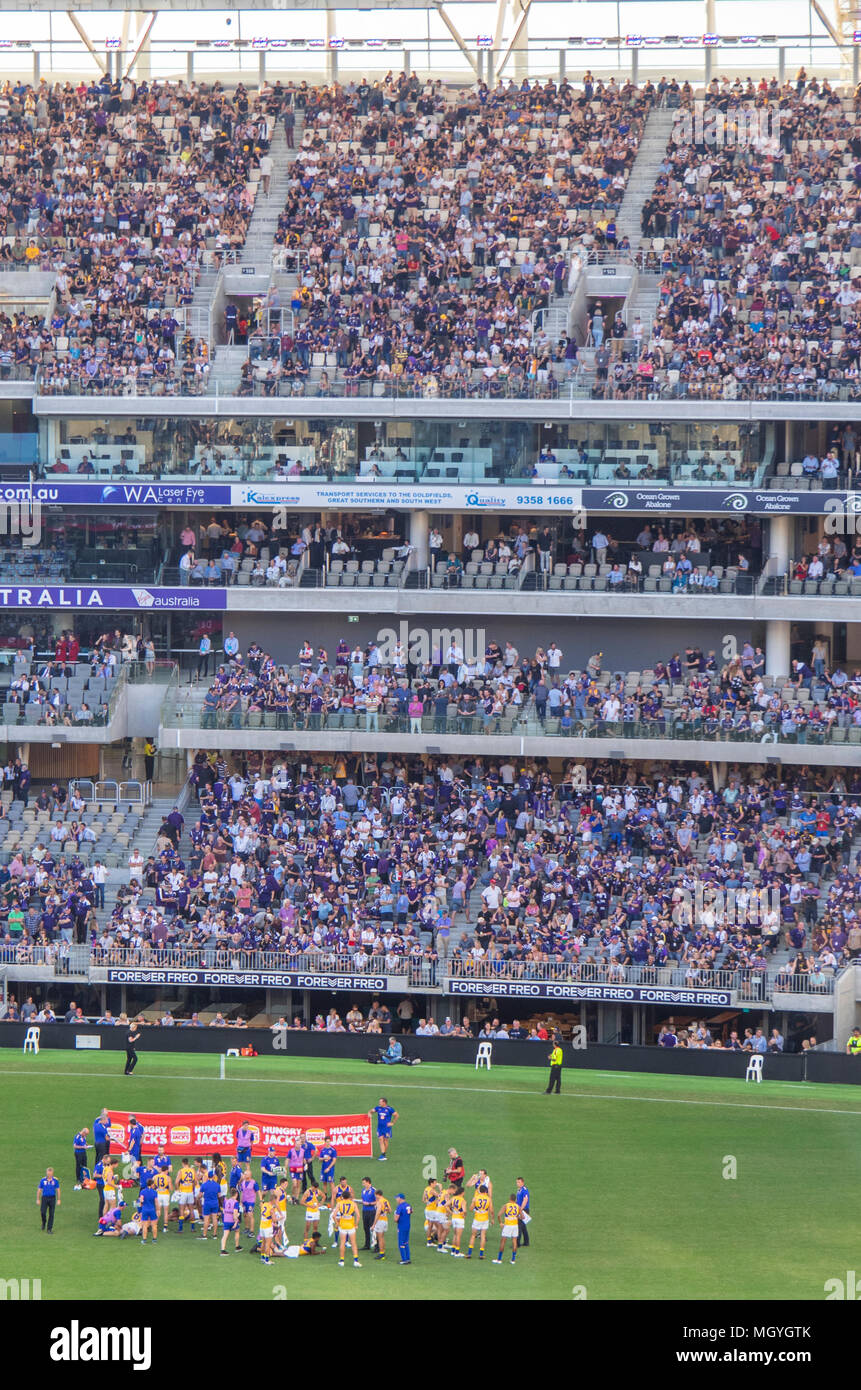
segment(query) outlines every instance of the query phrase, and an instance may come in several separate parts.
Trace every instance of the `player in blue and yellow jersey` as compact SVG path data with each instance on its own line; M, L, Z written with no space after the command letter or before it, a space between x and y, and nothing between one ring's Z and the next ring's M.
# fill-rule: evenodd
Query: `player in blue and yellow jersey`
M381 1189L376 1187L376 1199L375 1220L373 1228L373 1232L376 1237L377 1247L377 1253L374 1259L381 1260L386 1258L385 1249L385 1240L388 1227L388 1220L391 1213L391 1207L389 1202L383 1194Z
M305 1209L305 1234L306 1238L318 1231L323 1194L319 1186L312 1184L301 1197L301 1203Z
M262 1263L270 1264L272 1246L275 1230L275 1219L277 1208L275 1203L270 1194L264 1194L261 1199L261 1208L259 1236Z
M163 1232L167 1232L167 1225L171 1191L173 1184L171 1176L169 1172L163 1170L156 1172L152 1185L156 1195L157 1206L162 1216Z
M370 1116L377 1115L377 1136L380 1149L379 1161L385 1161L394 1123L399 1119L398 1112L389 1105L386 1097L381 1097L378 1105L369 1112Z
M336 1234L332 1244L333 1250L337 1245L338 1215L338 1201L353 1197L353 1191L346 1177L341 1177L334 1192L332 1200L329 1223L329 1234Z
M426 1243L429 1248L436 1242L437 1202L437 1195L439 1191L439 1185L435 1182L430 1182L424 1190L423 1195L424 1217L425 1221Z
M103 1169L102 1178L104 1189L104 1210L109 1211L117 1205L119 1189L119 1178L114 1160L107 1157L103 1162Z
M157 1193L155 1187L150 1183L142 1184L136 1207L141 1225L141 1243L146 1245L148 1232L151 1231L153 1245L157 1240L158 1215L157 1208Z
M451 1215L451 1227L450 1254L455 1257L464 1258L463 1253L460 1249L461 1240L464 1232L467 1206L466 1198L462 1187L456 1186L449 1189L449 1207Z
M511 1240L511 1264L515 1264L519 1232L518 1223L520 1215L520 1208L515 1194L511 1193L508 1201L504 1203L499 1214L499 1222L501 1226L501 1241L498 1255L492 1262L501 1265L507 1238Z
M287 1209L290 1199L287 1180L281 1177L272 1193L271 1197L275 1204L276 1212L276 1226L282 1234L286 1232L286 1219Z
M333 1191L335 1183L335 1165L339 1153L332 1143L331 1136L327 1135L324 1144L319 1151L319 1157L321 1166L320 1179L320 1187L324 1190L326 1202L331 1203L333 1196Z
M359 1218L359 1208L353 1197L336 1197L335 1210L335 1215L339 1236L339 1267L344 1267L344 1256L346 1243L348 1238L352 1249L354 1267L361 1267L358 1257L357 1238L357 1230Z
M478 1188L471 1204L473 1216L469 1245L466 1258L471 1258L477 1235L480 1237L479 1259L485 1258L486 1234L493 1217L493 1205L486 1186L482 1184Z
M222 1199L228 1194L227 1165L225 1161L218 1152L213 1154L210 1166L210 1172L212 1176L219 1184L219 1194Z
M195 1204L195 1172L188 1158L182 1158L176 1177L176 1191L178 1195L179 1218L178 1229L182 1232L185 1220L190 1218L193 1229L195 1224L194 1218Z
M450 1201L448 1189L440 1185L436 1201L437 1220L436 1224L437 1248L438 1253L448 1253L448 1235L451 1223Z

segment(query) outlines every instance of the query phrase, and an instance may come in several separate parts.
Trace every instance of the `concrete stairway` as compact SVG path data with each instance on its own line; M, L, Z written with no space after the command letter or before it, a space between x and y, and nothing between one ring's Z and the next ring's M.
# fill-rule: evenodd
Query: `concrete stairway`
M278 218L285 205L291 165L296 158L296 151L288 149L283 125L278 121L271 137L270 150L273 160L273 169L268 197L259 186L245 242L236 257L235 266L253 268L261 275L270 276L272 272L272 255ZM220 323L210 325L211 308L217 285L219 272L209 269L201 272L190 309L189 318L195 336L205 336L211 341L211 361L210 382L219 394L234 394L238 389L242 366L249 353L244 345L229 346L213 341L216 336L223 336ZM297 121L295 136L301 137L301 123ZM281 288L281 304L285 305L285 290ZM289 306L289 291L286 300Z
M288 150L283 124L279 121L276 125L270 144L270 151L273 161L273 169L268 197L259 187L245 242L238 256L238 260L241 265L254 268L260 273L270 273L272 251L279 214L284 210L291 166L296 156L296 150ZM298 123L294 138L302 134Z
M634 250L641 244L641 214L643 205L654 189L659 167L663 160L672 132L676 112L663 107L652 109L647 119L642 139L628 181L616 221L618 238L627 236Z

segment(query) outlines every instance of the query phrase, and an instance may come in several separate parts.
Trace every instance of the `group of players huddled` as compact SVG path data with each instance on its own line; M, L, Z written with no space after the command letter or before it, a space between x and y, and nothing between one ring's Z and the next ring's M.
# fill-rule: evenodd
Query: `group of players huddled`
M131 1116L129 1146L123 1170L119 1157L99 1156L91 1177L82 1182L99 1190L99 1220L95 1236L157 1242L159 1225L164 1235L173 1222L180 1234L188 1227L201 1241L220 1239L221 1256L240 1251L243 1233L251 1243L247 1248L268 1265L273 1258L323 1255L329 1247L320 1230L323 1213L328 1212L327 1234L343 1268L348 1245L354 1266L360 1269L358 1232L364 1229L364 1250L374 1250L376 1260L385 1260L390 1217L395 1220L400 1265L410 1265L411 1206L402 1192L396 1195L394 1207L380 1186L363 1177L361 1190L355 1193L346 1177L334 1178L338 1152L329 1134L318 1147L304 1134L298 1134L281 1162L273 1146L261 1160L259 1183L251 1167L252 1135L245 1125L237 1131L237 1157L181 1158L176 1167L161 1145L153 1156L141 1156L143 1127ZM459 1258L470 1258L477 1243L479 1259L484 1259L487 1233L494 1219L492 1182L483 1168L466 1182L463 1162L452 1148L444 1182L429 1181L423 1193L426 1246ZM517 1180L518 1188L500 1208L501 1244L495 1263L501 1263L506 1242L511 1242L511 1264L515 1262L519 1238L528 1246L529 1194L522 1179ZM380 1162L385 1160L397 1113L383 1097L371 1113L376 1115ZM294 1205L304 1210L302 1241L290 1243L287 1233L287 1210ZM123 1188L134 1184L140 1189L132 1207L123 1199ZM468 1247L462 1250L468 1206L473 1216ZM76 1136L76 1162L80 1161L79 1143L86 1144L87 1130ZM320 1159L319 1181L314 1175L314 1161ZM475 1189L470 1201L466 1189Z

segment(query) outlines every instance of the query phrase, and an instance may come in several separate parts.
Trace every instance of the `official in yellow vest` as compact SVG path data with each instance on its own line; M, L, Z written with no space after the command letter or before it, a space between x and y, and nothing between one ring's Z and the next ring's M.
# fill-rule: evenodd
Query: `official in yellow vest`
M558 1040L554 1045L549 1055L550 1069L548 1083L545 1094L549 1094L555 1090L558 1095L561 1091L561 1078L563 1055L562 1048Z

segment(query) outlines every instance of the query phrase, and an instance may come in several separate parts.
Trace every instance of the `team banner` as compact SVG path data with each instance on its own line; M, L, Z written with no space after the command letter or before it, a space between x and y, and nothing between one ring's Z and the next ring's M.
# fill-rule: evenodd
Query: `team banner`
M105 979L109 983L161 986L165 985L258 988L317 989L346 989L375 993L386 992L389 988L388 977L355 973L342 974L301 971L220 970L203 968L192 968L142 967L106 967Z
M458 995L616 1002L621 1003L648 1003L678 1005L730 1006L733 1002L733 992L728 990L619 985L449 978L444 983L444 993Z
M111 1110L109 1131L111 1153L121 1153L127 1151L130 1117L133 1113L145 1129L141 1152L154 1153L161 1145L170 1155L196 1157L218 1153L226 1157L236 1155L236 1132L243 1125L251 1131L253 1137L252 1156L263 1157L271 1146L279 1153L286 1153L300 1134L305 1134L316 1147L322 1146L328 1134L340 1157L373 1157L371 1121L368 1115L292 1116L275 1116L244 1111L189 1113L128 1112Z

